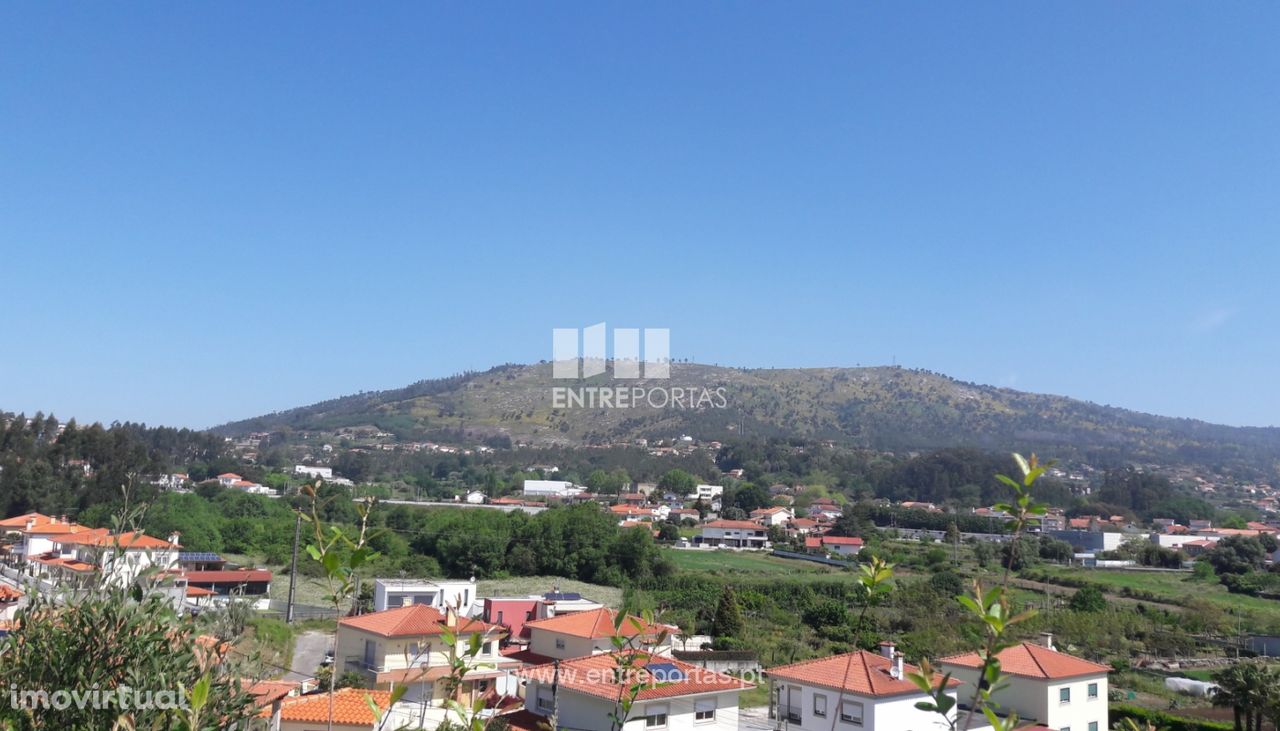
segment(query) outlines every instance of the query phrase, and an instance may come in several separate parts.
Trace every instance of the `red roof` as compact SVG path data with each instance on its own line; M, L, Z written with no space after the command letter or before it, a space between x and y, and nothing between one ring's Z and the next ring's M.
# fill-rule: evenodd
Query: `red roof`
M824 545L844 545L861 546L864 542L862 538L858 537L848 537L824 535L820 538Z
M35 512L25 514L0 520L0 528L25 528L28 522L34 522L36 526L52 522L54 518Z
M273 577L272 571L261 569L242 569L237 570L185 571L181 574L187 578L189 584L241 583L258 582L270 582Z
M788 680L870 696L885 696L923 692L906 678L893 678L890 673L894 662L881 654L860 650L855 652L796 663L766 670L769 677ZM904 674L919 670L914 666L904 663ZM949 686L960 686L960 681L951 678ZM942 681L940 675L936 682Z
M118 547L126 550L133 549L168 549L181 548L179 544L150 536L138 531L127 532L120 534L111 534L105 529L98 529L54 539L54 543L86 545L98 547Z
M492 633L496 635L506 633L504 628L479 621L461 617L457 618L457 626L452 628L446 626L446 615L432 607L424 605L413 605L341 619L339 626L351 627L386 637L412 637L440 634L450 630L459 633Z
M246 679L241 681L243 687L247 692L255 697L255 704L259 707L270 706L276 701L288 696L300 687L297 683L282 681L275 681L265 680L254 683Z
M628 637L643 633L656 633L663 628L647 624L641 619L630 615L622 621L620 628L616 629L614 625L616 613L608 608L601 608L587 611L566 613L550 618L526 622L525 627L532 629L538 629L576 637L596 639L611 637L616 633Z
M370 700L384 711L391 706L391 693L387 691L376 691L353 688L341 688L333 694L332 719L334 725L371 729L377 721L370 706ZM330 718L330 700L327 692L284 699L281 714L281 721L314 724L327 723ZM269 709L263 712L263 716L271 714Z
M763 528L760 524L750 521L719 519L704 524L704 528L740 529L747 530L762 530Z
M25 594L20 590L5 584L0 584L0 603L7 603L15 601L21 598Z
M713 671L687 663L633 649L634 664L633 675L626 679L626 687L641 686L635 699L642 701L717 692L741 691L752 688L754 684L726 674ZM620 690L618 658L614 652L560 661L558 671L553 663L517 671L524 677L544 683L549 683L556 679L561 689L612 700L617 698ZM664 668L650 673L647 667L662 664ZM671 668L680 672L679 676L667 675Z
M1058 679L1105 673L1112 669L1108 666L1092 662L1029 642L1022 642L999 652L996 656L1000 662L1002 671L1013 675L1041 679ZM980 668L983 662L976 652L972 652L940 659L938 663L973 668Z

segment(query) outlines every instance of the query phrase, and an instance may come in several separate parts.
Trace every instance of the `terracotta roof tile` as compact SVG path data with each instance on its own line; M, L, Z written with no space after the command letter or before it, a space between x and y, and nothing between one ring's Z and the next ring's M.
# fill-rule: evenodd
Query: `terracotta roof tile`
M333 697L332 718L334 726L349 726L363 728L372 728L376 721L368 702L370 700L384 711L391 706L390 692L348 688L336 690ZM307 723L328 723L330 716L329 696L326 692L284 699L281 711L281 720L286 722ZM268 709L263 715L270 714Z
M680 661L637 650L631 652L635 657L634 677L626 683L629 688L634 683L641 685L635 699L641 701L715 692L741 691L752 688L754 684L726 674L713 671ZM548 664L517 671L520 676L545 683L557 681L561 689L612 700L617 698L619 691L617 658L614 652L561 661L557 670L555 665ZM651 664L669 666L680 672L681 680L670 680L670 676L656 672L651 674L646 669Z
M550 618L526 622L525 627L532 629L539 629L575 637L597 639L615 636L615 632L628 637L645 632L660 631L665 628L648 625L638 617L630 616L623 620L619 629L614 628L616 613L607 608L600 608L588 611L565 613ZM639 621L640 627L635 626Z
M861 650L856 652L805 661L765 670L770 677L789 680L869 696L888 696L909 693L921 693L920 689L905 678L893 678L890 673L894 661L880 654ZM904 662L904 672L914 672L919 669ZM961 683L953 678L948 685L956 686Z
M718 528L748 530L764 530L761 524L750 521L719 519L704 524L703 528Z
M1110 672L1110 667L1050 649L1031 642L1023 642L996 653L1003 672L1024 677L1043 679L1057 679ZM982 661L976 652L941 658L938 663L973 668L981 667Z
M341 619L339 626L351 627L387 637L411 637L440 634L450 629L446 625L446 615L432 607L424 605L413 605ZM496 625L490 625L480 621L459 617L454 632L459 633L491 633L496 636L505 633L505 629Z

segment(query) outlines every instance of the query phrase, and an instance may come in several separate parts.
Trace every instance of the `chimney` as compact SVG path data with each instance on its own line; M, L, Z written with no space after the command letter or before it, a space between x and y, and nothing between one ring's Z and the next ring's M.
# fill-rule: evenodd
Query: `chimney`
M446 627L452 629L457 627L458 623L458 618L456 610L452 607L446 608L445 623Z
M168 536L168 542L172 544L178 545L180 541L180 532L174 531Z
M26 530L32 530L35 526L35 522L36 522L34 517L28 517L26 524Z
M1050 650L1054 650L1053 637L1052 632L1040 632L1040 637L1042 646Z
M885 657L891 659L894 657L895 651L895 642L889 640L879 642L880 653Z
M900 652L894 652L894 664L891 673L892 677L900 680L904 678L904 655Z

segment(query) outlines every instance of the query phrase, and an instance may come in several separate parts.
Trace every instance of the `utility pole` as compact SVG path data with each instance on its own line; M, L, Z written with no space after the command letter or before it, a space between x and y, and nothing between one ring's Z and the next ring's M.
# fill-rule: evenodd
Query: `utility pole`
M295 531L292 552L289 587L286 612L286 623L292 624L294 618L294 609L296 586L297 566L302 516L300 511L296 516Z

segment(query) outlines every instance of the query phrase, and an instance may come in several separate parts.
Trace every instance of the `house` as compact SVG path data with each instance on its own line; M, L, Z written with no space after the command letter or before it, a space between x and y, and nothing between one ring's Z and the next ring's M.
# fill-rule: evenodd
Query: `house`
M833 728L878 731L949 729L949 723L935 713L916 709L915 704L930 698L905 676L919 669L906 663L893 644L884 642L880 654L863 650L767 669L770 687L770 715L792 731L829 731ZM954 698L961 681L948 681L947 692ZM934 684L941 682L940 674ZM949 718L954 719L954 709Z
M451 607L464 616L470 616L477 596L474 577L468 581L462 580L389 579L380 578L374 580L374 611L380 611L413 605L426 605L441 611Z
M487 623L502 627L506 632L504 642L528 641L527 622L547 618L550 604L538 596L527 596L525 597L485 597L483 601L481 617Z
M234 473L224 473L217 476L217 480L222 487L231 487L238 482L243 481L243 477Z
M805 535L814 531L819 525L818 521L810 518L793 518L788 525L788 533L794 535Z
M466 493L464 500L468 504L484 504L486 501L486 495L480 491L473 490Z
M1053 647L1052 634L1044 633L1040 644L1024 642L1002 650L997 654L1002 670L1002 684L993 694L993 699L1000 707L1016 712L1021 720L1034 721L1050 728L1062 731L1106 731L1109 727L1107 677L1110 667L1060 652ZM977 653L967 653L938 660L939 671L952 673L954 678L965 683L960 691L962 700L972 691L979 678L982 661Z
M757 521L766 527L779 526L784 525L794 518L794 514L791 509L784 507L772 507L758 509L751 512L750 517L753 521Z
M389 690L394 683L408 686L404 699L412 703L440 706L447 700L444 695L452 661L465 655L474 636L479 636L480 652L468 661L475 668L466 674L455 698L469 704L494 688L503 693L508 692L508 672L520 664L502 657L497 647L503 633L502 628L481 621L460 617L452 608L443 612L427 605L412 605L346 618L339 621L335 641L335 658L341 669L358 672L378 689ZM443 636L447 633L454 635L454 642L449 644Z
M372 691L356 688L342 688L335 691L332 704L332 723L330 723L330 701L328 693L321 693L281 698L278 715L280 731L315 731L319 729L333 729L337 731L372 731L379 726L371 704L384 713L391 707L391 693L386 691ZM264 709L259 716L270 719L269 709Z
M613 653L587 656L529 668L519 672L526 680L524 713L544 717L554 714L561 729L607 729L621 689L639 687L623 731L658 729L666 731L725 731L738 729L738 694L755 686L738 678L679 661L639 651L629 651L625 656ZM625 674L619 669L620 663L628 667Z
M688 499L693 500L702 499L707 501L722 497L724 489L723 486L701 484L696 486L693 492L688 495Z
M622 504L634 506L639 506L647 504L648 500L648 496L644 493L637 492L635 493L623 493L618 496L618 502Z
M702 525L700 535L697 540L704 546L762 549L768 546L768 532L761 524L748 521L718 519Z
M255 706L260 709L260 717L269 719L266 725L267 731L279 731L281 723L281 713L285 699L297 697L301 690L301 685L295 682L266 680L255 682L246 679L241 681L242 688L249 694L253 696Z
M47 576L75 581L89 573L100 570L108 581L130 584L148 571L172 572L176 569L180 547L178 533L171 534L167 540L145 535L140 530L113 535L105 529L92 529L56 536L51 539L54 550L37 559Z
M6 584L0 584L0 624L8 623L12 621L22 598L24 597L24 593L19 589L10 586Z
M295 465L293 471L294 475L321 479L326 480L332 479L333 475L332 468L315 466L299 465Z
M269 609L270 605L269 590L273 575L271 571L263 569L224 569L217 570L183 571L181 575L186 581L188 597L204 598L204 604L223 604L234 598L249 602L257 609ZM201 590L192 594L193 589Z
M525 496L537 496L557 498L571 497L584 491L569 481L557 480L533 480L525 479L522 490Z
M617 613L604 607L593 610L559 615L545 619L526 622L524 626L529 636L529 652L548 659L566 659L615 651L613 636L629 637L638 647L657 654L669 654L672 648L672 639L679 629L668 625L649 624L634 616L627 616L615 627Z
M811 552L830 552L845 556L857 556L864 544L863 538L857 537L833 536L825 534L821 535L810 535L805 537L805 549Z

